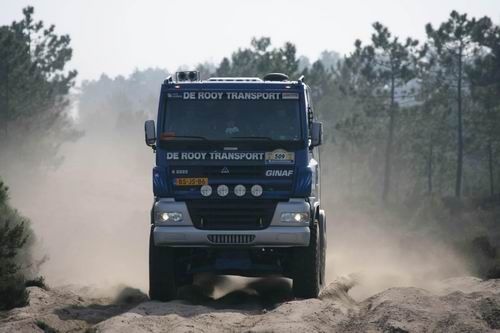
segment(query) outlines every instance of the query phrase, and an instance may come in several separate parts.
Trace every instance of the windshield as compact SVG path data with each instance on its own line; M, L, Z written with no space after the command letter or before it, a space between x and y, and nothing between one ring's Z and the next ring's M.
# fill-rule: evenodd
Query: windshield
M290 100L201 100L167 99L166 112L162 138L176 138L218 140L264 140L297 141L301 140L301 133L299 103L298 99Z

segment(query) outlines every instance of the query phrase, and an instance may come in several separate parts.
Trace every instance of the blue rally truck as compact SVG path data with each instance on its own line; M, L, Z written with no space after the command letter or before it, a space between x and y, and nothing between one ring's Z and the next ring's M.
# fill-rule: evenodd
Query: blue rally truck
M312 106L310 89L301 78L292 82L285 74L271 73L262 78L211 78L205 81L199 80L197 72L177 72L174 78L168 77L162 85L156 124L152 119L145 122L145 141L156 153L156 165L153 170L154 203L151 213L151 226L149 256L150 299L165 301L177 298L178 288L192 283L195 273L210 272L217 274L251 276L279 275L293 279L294 296L301 298L316 298L325 282L326 217L320 205L320 189L319 146L322 142L322 124L316 121Z

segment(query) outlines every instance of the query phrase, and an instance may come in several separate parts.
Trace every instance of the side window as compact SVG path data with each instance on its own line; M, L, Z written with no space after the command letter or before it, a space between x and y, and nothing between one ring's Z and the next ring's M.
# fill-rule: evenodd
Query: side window
M312 100L310 92L310 89L307 85L305 90L306 94L307 111L309 113L307 114L308 134L309 139L311 138L310 133L311 133L311 129L313 118L313 109ZM314 157L314 153L311 149L311 151L313 154Z
M306 91L308 107L312 108L310 109L313 110L314 110L312 97L311 94L309 86L308 88L307 86Z
M310 100L309 91L306 85L305 92L305 96L306 112L308 113L307 116L307 126L309 129L310 125L309 120L309 116Z
M305 90L306 94L305 93L306 97L306 101L307 107L312 109L312 105L311 100L310 92L308 87L307 86Z

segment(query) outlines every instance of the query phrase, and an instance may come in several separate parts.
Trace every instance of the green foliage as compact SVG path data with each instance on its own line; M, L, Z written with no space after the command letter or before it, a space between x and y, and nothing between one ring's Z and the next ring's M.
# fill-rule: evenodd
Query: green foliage
M27 305L28 295L25 284L25 276L27 269L31 264L29 253L31 249L31 238L32 232L26 220L19 216L17 212L9 206L8 201L7 188L0 180L0 310Z
M216 71L217 76L241 76L252 77L256 76L261 77L270 72L279 72L288 74L291 78L298 75L299 62L296 56L296 49L295 45L289 42L285 43L283 47L270 49L271 41L270 37L262 37L261 39L253 38L251 42L251 48L240 49L232 54L231 60L224 57Z
M25 283L25 287L36 287L48 290L48 287L43 276L39 276L39 277L32 279L27 280Z
M23 276L19 272L19 267L14 260L19 249L25 245L27 241L27 236L25 236L24 226L23 222L15 226L11 226L10 221L6 221L0 228L0 310L3 310L26 305L28 300L28 294L25 288Z
M363 46L360 41L355 41L354 50L336 69L326 92L319 103L322 119L326 121L330 138L335 137L334 153L336 184L347 193L356 192L356 187L365 195L377 197L391 189L390 199L400 201L419 193L437 193L446 196L453 192L458 196L464 193L471 196L493 195L497 189L494 185L499 177L497 154L500 150L498 146L500 103L499 88L500 30L487 18L475 19L453 11L448 20L435 29L427 24L428 40L418 49L418 41L409 38L402 42L380 23L375 23L371 44Z
M474 36L481 33L477 31L483 27L477 22L475 18L468 19L467 14L460 14L456 11L452 11L448 20L440 25L438 29L434 29L431 24L427 24L426 29L430 44L435 48L436 54L436 62L444 72L444 76L447 80L446 84L449 95L456 98L456 114L457 156L455 190L455 196L459 197L462 195L464 162L464 110L464 99L469 92L464 89L466 83L468 78L465 71L467 64L470 60L478 51L478 43L475 41ZM483 22L484 18L479 21Z
M14 22L9 26L0 26L0 152L2 156L0 166L4 169L18 162L30 162L31 166L56 165L62 160L57 154L61 144L78 138L82 134L74 130L66 111L69 104L68 94L77 74L74 70L66 71L65 66L72 56L69 36L56 34L54 25L46 27L42 21L35 21L33 17L34 11L33 7L28 7L23 10L23 20Z

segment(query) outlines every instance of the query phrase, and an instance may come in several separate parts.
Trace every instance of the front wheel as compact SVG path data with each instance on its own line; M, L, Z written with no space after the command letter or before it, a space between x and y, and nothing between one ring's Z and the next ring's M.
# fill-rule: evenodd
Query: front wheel
M315 221L310 228L310 242L308 247L293 248L293 290L295 297L302 298L317 298L324 284L324 266L325 262L324 257L324 244L321 240L320 230L318 221Z
M169 247L164 247L154 246L153 226L151 229L149 244L149 295L151 300L168 301L175 299L177 296L178 285L175 274L175 266L174 249Z

